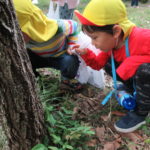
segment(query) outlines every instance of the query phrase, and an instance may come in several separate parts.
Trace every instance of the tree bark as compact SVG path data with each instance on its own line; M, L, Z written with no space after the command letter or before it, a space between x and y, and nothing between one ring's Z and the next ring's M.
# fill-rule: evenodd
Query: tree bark
M30 150L35 144L39 143L46 133L44 125L44 120L43 109L40 101L37 95L37 91L35 78L33 73L31 67L30 61L26 51L25 46L23 39L14 11L11 0L0 0L0 109L1 115L0 115L3 119L2 124L4 128L8 141L8 145L11 150Z

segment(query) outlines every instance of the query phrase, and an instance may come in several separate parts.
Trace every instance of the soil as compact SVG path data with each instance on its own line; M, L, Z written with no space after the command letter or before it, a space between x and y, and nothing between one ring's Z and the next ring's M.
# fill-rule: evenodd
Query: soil
M117 132L114 128L114 124L120 117L124 116L127 111L123 109L113 97L109 101L104 107L101 103L104 98L111 89L112 91L112 81L111 77L106 74L105 73L106 85L104 89L99 89L89 85L84 85L84 87L81 91L75 92L71 90L60 90L60 96L65 96L69 91L71 101L74 103L73 115L72 118L76 120L80 120L88 125L92 126L92 130L95 131L95 136L87 143L90 147L94 147L95 150L130 150L128 149L135 150L149 150L150 148L150 138L149 140L150 132L150 127L148 124L142 128L132 133L127 133L125 134Z

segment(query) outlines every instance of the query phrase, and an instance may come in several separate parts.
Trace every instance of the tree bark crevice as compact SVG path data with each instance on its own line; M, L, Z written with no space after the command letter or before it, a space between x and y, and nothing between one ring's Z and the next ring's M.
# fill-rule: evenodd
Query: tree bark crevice
M12 4L11 0L0 0L0 15L1 13L0 20L0 112L4 115L1 115L2 119L2 124L4 128L8 141L9 148L12 150L30 150L35 144L40 143L42 138L47 134L44 124L44 115L42 105L39 99L37 92L36 82L32 70L30 61L27 53L25 47L24 41L18 25Z

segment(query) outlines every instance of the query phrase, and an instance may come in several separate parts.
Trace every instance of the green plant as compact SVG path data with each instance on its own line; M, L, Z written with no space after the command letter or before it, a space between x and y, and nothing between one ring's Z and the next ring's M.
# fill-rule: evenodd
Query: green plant
M48 150L48 149L45 145L41 144L38 144L31 149L33 150Z
M148 136L150 136L150 128L147 124L150 124L150 118L148 117L147 116L146 121L146 125L143 125L141 128L141 129L144 133L145 134Z
M49 134L51 138L51 145L41 144L39 144L32 148L32 150L48 150L46 149L55 150L83 150L88 150L88 146L85 144L95 132L91 131L91 127L87 126L88 125L82 124L77 120L73 120L72 117L73 113L72 109L73 109L72 104L69 100L70 95L66 95L62 97L59 96L58 84L57 80L53 75L53 79L51 78L42 77L38 79L39 86L40 90L40 96L44 107L45 113L45 121ZM47 140L46 142L43 143L47 143ZM55 72L54 75L56 75Z
M72 149L80 147L84 147L84 144L83 144L88 138L88 136L95 134L90 130L91 128L84 125L81 125L80 122L73 120L72 119L72 111L68 110L67 109L63 107L59 108L59 110L53 107L49 107L51 106L47 107L46 108L46 116L45 116L49 133L52 139L52 140L56 146L55 147L63 149L61 150Z
M47 0L38 0L38 2L37 6L44 11L44 12L48 10L49 6L49 2L51 1Z
M150 139L146 139L144 142L147 144L150 144Z
M149 1L147 0L140 0L141 3L147 3Z
M7 140L7 139L5 134L3 130L2 131L2 126L0 124L0 136L1 134L0 139L0 150L4 150L7 149L7 143L8 145Z
M130 20L138 26L144 28L150 28L150 23L149 19L150 21L150 17L149 13L150 15L150 11L149 7L139 7L138 9L134 9L134 12L132 7L127 7L127 9L128 15ZM144 3L143 6L145 5Z

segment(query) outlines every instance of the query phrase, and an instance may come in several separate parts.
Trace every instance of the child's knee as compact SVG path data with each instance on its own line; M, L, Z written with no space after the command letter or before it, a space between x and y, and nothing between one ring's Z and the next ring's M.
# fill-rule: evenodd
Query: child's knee
M66 55L64 59L64 63L69 64L67 65L71 66L74 65L72 66L77 65L78 66L79 65L79 61L77 56L70 55Z
M74 78L76 76L79 65L79 61L77 56L70 55L66 55L63 60L62 65L61 63L62 67L61 68L63 76L70 78Z
M141 65L140 65L136 73L136 77L137 76L142 78L147 76L148 77L150 76L150 63L145 63ZM147 78L147 79L148 79L148 78Z

